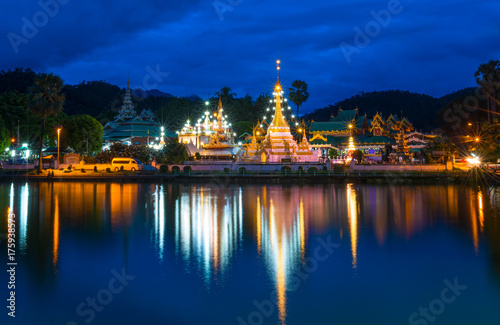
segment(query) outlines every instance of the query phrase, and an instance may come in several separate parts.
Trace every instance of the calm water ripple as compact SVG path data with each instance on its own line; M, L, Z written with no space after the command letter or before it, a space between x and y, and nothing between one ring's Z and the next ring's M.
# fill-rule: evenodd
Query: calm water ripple
M349 184L291 186L267 185L216 185L76 183L0 183L0 210L3 214L0 261L7 269L7 222L9 210L16 216L16 319L8 318L6 304L0 317L2 324L268 324L498 324L500 320L500 191L496 188L474 188L452 185L383 185ZM0 278L1 295L7 300L9 275L4 272Z

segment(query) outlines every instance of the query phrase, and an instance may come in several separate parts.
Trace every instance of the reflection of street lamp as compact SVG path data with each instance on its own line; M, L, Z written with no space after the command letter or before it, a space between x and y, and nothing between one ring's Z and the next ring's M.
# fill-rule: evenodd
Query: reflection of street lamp
M57 141L58 148L57 155L57 167L59 167L59 160L60 144L60 132L62 128L62 126L58 126L57 129L58 140Z

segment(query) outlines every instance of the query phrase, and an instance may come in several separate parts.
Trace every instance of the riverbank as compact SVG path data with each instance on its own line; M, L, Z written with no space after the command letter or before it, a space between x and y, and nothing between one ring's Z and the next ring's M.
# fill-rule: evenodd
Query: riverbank
M297 172L282 171L264 172L214 172L198 171L161 173L152 171L133 172L129 171L115 172L99 172L87 171L83 173L79 171L66 172L57 170L44 171L40 176L33 172L1 170L0 175L0 181L7 182L17 181L32 182L111 182L120 183L155 182L210 183L217 185L244 183L298 184L303 183L340 183L349 182L360 183L393 184L397 183L404 184L454 184L470 182L470 174L463 171L438 171L433 172L419 171L402 171L398 172L386 171L351 171L347 170L340 172L329 171ZM484 178L490 180L492 184L498 184L493 176Z

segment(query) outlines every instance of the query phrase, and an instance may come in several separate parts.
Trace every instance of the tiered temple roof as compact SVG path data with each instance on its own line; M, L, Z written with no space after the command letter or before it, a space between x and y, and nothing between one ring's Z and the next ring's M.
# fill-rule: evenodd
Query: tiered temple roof
M161 136L161 128L158 122L156 122L154 114L150 110L144 109L138 116L133 105L129 84L127 80L127 86L124 98L123 104L117 116L114 120L107 123L104 127L103 141L108 143L115 142L119 142L131 144L131 145L151 143ZM164 137L177 137L175 133L166 130Z

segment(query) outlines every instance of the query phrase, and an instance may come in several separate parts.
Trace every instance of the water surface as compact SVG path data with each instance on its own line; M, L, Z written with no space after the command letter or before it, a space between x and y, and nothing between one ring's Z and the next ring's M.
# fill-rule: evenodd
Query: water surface
M404 186L351 184L288 186L272 185L221 185L65 183L0 183L0 210L3 214L0 262L5 267L7 261L5 233L9 206L16 217L17 245L16 293L17 301L15 322L6 316L8 310L4 306L1 318L13 324L342 324L496 324L500 322L500 194L495 188L481 189L451 185ZM3 271L0 287L3 299L8 299L7 276Z

